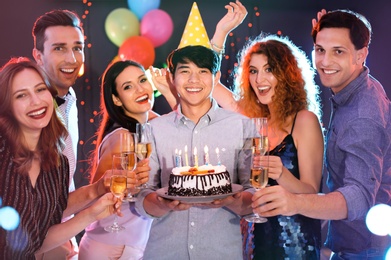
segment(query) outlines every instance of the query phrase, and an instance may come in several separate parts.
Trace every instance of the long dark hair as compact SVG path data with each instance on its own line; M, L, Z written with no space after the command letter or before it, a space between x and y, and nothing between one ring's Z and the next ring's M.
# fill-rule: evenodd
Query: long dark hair
M25 143L18 121L14 118L14 114L12 110L12 82L17 74L25 70L33 70L38 72L53 97L57 96L57 90L51 84L49 79L43 70L34 62L24 57L13 58L2 67L0 73L0 103L0 127L1 133L5 138L10 147L11 152L14 157L14 162L16 163L18 173L26 174L31 166L33 160L37 155L41 160L41 166L43 170L48 171L53 167L59 167L59 157L65 145L64 141L68 134L66 129L54 110L51 118L47 126L43 128L38 143L36 151L29 150Z
M90 163L91 173L94 174L96 170L97 166L99 151L99 147L104 137L115 129L121 127L125 128L131 132L136 132L136 128L137 120L124 114L123 108L114 104L112 95L118 96L115 81L119 74L121 74L127 67L132 66L139 68L145 72L145 71L142 65L134 61L128 60L124 61L118 61L108 66L103 74L101 84L101 96L100 107L101 121L96 134L97 139L96 142L96 146L91 158Z

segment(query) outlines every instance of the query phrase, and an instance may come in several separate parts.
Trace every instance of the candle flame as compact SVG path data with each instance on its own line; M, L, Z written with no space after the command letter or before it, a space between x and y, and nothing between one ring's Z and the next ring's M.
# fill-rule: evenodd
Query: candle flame
M205 153L208 153L208 149L207 145L205 145L204 150Z

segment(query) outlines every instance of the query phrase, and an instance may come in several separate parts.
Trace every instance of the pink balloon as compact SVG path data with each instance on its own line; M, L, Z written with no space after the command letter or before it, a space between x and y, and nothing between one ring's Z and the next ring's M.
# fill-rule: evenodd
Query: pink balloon
M140 25L140 29L141 35L149 39L152 43L155 48L165 43L171 36L173 32L173 22L169 14L164 11L159 9L155 9L150 11L145 14L141 21Z
M118 52L118 56L120 60L132 60L137 62L141 64L146 69L153 64L155 57L155 51L154 47L149 39L145 37L141 36L132 36L125 40L119 48Z

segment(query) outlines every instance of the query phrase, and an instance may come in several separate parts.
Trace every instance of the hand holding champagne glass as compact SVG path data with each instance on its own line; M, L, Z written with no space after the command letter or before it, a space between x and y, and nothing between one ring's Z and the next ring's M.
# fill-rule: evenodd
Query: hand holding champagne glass
M252 154L251 169L251 177L250 181L252 186L256 189L260 189L265 187L268 183L268 159L267 161L267 165L260 165L260 157L267 154L269 147L268 143L267 130L267 118L253 118L252 121L258 132L259 136L253 138ZM246 221L250 222L259 223L263 223L267 221L267 219L259 216L260 215L253 213L255 214L248 215L244 217Z
M151 125L148 123L142 123L144 124L137 123L136 128L136 132L138 140L137 141L136 154L139 160L142 160L149 157L152 151L152 132Z
M119 155L113 155L112 165L112 169L110 179L110 190L113 195L119 199L121 199L124 195L126 191L127 187L127 170L124 170L122 164L123 166L124 161L126 161L126 157ZM117 232L121 231L125 228L124 227L118 224L117 220L118 216L116 214L115 217L114 222L112 225L105 227L105 230L109 232Z
M138 123L136 126L137 143L136 150L137 159L142 160L150 157L152 150L152 129L150 124L148 123ZM147 188L147 184L143 184L139 186L141 187L139 188Z
M124 170L125 169L129 171L133 171L136 167L136 157L135 152L137 139L135 134L130 132L124 132L120 134L120 147L121 155L122 155L127 159L122 162L122 166ZM137 200L135 196L134 195L137 191L133 188L127 187L127 195L124 199L124 201L133 202Z

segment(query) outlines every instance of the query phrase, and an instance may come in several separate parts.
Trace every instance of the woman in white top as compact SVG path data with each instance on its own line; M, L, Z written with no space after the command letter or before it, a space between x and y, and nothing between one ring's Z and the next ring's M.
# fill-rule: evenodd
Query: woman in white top
M136 123L145 123L148 119L148 112L152 109L154 101L153 91L152 87L145 74L145 70L139 63L129 61L119 61L109 65L102 77L101 92L101 107L102 119L97 134L96 150L94 151L91 168L92 166L91 184L102 177L100 176L107 170L111 168L112 154L120 154L120 134L124 132L135 132ZM106 232L103 228L113 223L114 217L110 217L93 223L85 229L85 233L80 243L79 252L79 259L141 259L147 241L151 223L151 219L145 219L138 215L134 208L134 202L123 203L122 208L123 217L118 218L118 223L126 228L125 230L117 233ZM142 184L148 182L148 158L138 162L135 172L137 175L138 182Z

